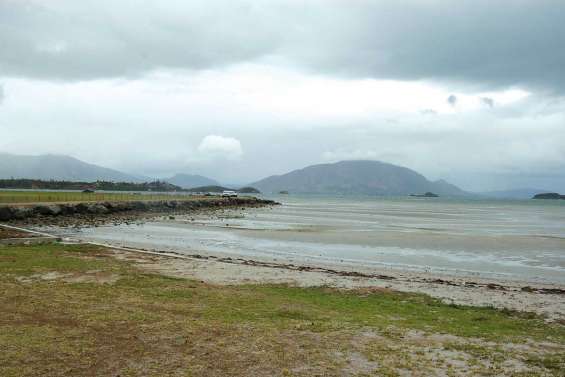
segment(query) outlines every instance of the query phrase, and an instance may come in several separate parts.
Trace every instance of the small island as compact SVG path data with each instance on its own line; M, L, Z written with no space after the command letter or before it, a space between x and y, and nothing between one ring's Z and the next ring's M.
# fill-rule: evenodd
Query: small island
M565 200L565 195L562 195L558 193L542 193L534 195L532 199L553 199L553 200L557 199L561 199Z
M431 192L427 192L423 194L410 194L410 196L415 197L435 198L439 197L440 196L436 194Z
M279 194L284 195L289 195L289 192L285 190L281 190L283 191L279 191Z

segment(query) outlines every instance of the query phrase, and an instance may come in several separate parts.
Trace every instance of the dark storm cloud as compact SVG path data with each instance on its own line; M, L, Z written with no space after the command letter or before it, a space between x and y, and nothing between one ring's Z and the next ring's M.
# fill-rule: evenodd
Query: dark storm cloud
M277 61L314 72L341 76L412 80L439 80L493 88L519 86L565 93L565 76L562 69L565 64L565 2L558 0L499 0L471 0L454 3L446 0L408 1L397 0L356 2L342 1L210 1L203 5L193 2L154 2L66 1L51 2L4 0L0 5L0 74L6 76L23 76L50 79L88 79L137 75L161 68L207 69L234 63L255 61L264 57L276 57Z
M346 74L409 80L423 79L456 82L490 88L517 86L565 92L565 78L561 68L565 63L565 49L559 48L565 43L565 2L557 0L527 1L517 0L479 1L460 1L455 5L450 1L411 1L368 2L366 6L352 7L348 15L355 13L355 22L343 23L342 35L322 34L317 50L330 53L311 56L311 61L319 69L324 68Z
M48 79L78 80L139 75L160 68L208 69L231 63L253 60L270 51L275 44L274 37L270 34L268 25L263 25L253 8L230 2L211 1L210 6L206 8L195 3L186 5L167 2L166 6L159 2L146 2L80 1L41 2L22 0L15 1L5 0L0 2L0 75L9 76L19 76Z

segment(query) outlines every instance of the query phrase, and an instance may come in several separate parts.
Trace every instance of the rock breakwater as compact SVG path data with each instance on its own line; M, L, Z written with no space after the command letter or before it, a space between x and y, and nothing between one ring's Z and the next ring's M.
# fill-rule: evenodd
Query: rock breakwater
M187 212L206 209L214 209L240 207L258 207L279 204L273 201L260 199L253 197L238 197L236 198L221 198L199 199L176 200L142 201L96 202L57 203L26 205L0 205L0 221L18 221L36 218L67 217L72 217L78 215L102 216L112 214L126 214L132 212L157 212L161 213L172 212Z

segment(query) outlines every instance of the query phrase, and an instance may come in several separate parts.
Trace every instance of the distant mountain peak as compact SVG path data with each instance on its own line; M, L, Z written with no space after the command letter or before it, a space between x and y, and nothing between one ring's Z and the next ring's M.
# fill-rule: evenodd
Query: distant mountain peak
M251 184L264 192L276 192L285 191L303 193L330 194L398 195L418 194L428 192L433 192L442 196L459 196L467 194L457 187L443 180L432 182L428 180L422 175L411 169L381 161L365 160L346 160L333 163L318 164L295 170L286 174L269 177Z
M127 182L139 182L143 180L135 176L112 169L84 162L71 156L56 154L32 155L19 155L4 153L0 153L0 178L20 178L50 180L83 181L88 181L88 182L100 180Z
M210 178L201 175L182 173L178 173L173 176L164 180L172 184L188 189L197 187L208 186L219 186L218 182Z

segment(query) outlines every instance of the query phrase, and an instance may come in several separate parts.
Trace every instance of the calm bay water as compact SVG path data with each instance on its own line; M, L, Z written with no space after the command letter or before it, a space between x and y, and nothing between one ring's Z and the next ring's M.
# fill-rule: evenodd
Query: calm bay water
M565 284L565 201L543 201L461 200L437 198L300 197L287 196L273 198L284 203L280 207L236 211L213 219L198 217L191 221L189 217L178 216L173 220L165 220L136 225L109 226L84 229L79 236L86 240L110 242L115 244L190 253L204 253L282 262L335 265L364 269L395 269L546 282Z

